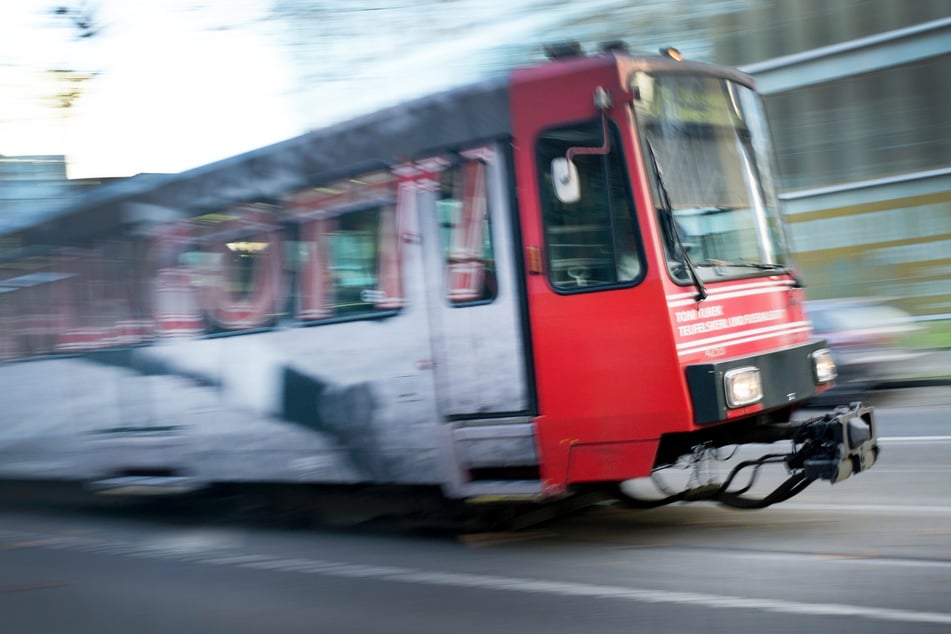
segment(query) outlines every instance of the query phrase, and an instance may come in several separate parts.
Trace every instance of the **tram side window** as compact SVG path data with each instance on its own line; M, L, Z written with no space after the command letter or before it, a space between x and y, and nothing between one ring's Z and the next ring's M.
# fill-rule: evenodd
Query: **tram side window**
M398 279L397 263L392 253L396 249L395 230L395 213L392 205L377 206L307 221L301 228L298 319L307 321L372 314L397 307Z
M537 151L539 165L549 279L556 290L571 291L591 290L603 287L633 284L639 280L644 270L643 254L639 245L632 198L616 130L609 127L610 149L606 154L576 153L572 159L578 173L580 195L577 200L566 202L556 197L551 168L553 159L566 157L570 148L600 148L604 142L601 121L548 130L539 137Z
M136 254L141 245L134 240L111 239L101 241L92 248L43 247L44 254L6 263L0 272L0 360L54 354L69 354L142 343L151 339L151 327L141 268L136 261Z
M43 270L32 270L34 262L26 261L9 263L0 270L0 304L0 360L47 354L55 351L57 342L57 329L60 319L56 313L58 289L58 274Z
M332 284L333 300L331 306L335 314L349 314L372 310L378 283L379 209L372 209L340 216L336 228L326 236L329 253L329 267Z
M497 295L497 278L491 232L487 180L487 166L482 160L467 160L451 166L440 173L437 206L437 210L447 282L447 297L450 304L455 306L492 301Z
M173 257L172 266L163 266L160 272L162 279L160 300L156 302L160 331L166 336L231 333L273 327L280 315L283 267L283 237L278 225L273 221L273 210L265 204L248 204L191 219L186 231L189 235L189 244L170 243L166 257Z

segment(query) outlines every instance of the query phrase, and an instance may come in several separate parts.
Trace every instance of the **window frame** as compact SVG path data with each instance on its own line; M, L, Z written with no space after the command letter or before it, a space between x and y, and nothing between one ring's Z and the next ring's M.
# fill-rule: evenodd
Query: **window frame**
M534 139L540 217L543 242L545 277L550 288L557 294L568 295L632 288L642 283L646 276L648 266L642 233L627 160L623 147L620 127L610 118L604 123L600 117L587 119L553 125L540 130ZM552 195L550 163L552 157L543 151L541 146L546 134L561 130L575 129L580 131L588 125L594 130L606 129L609 136L609 151L605 154L596 155L600 161L616 161L617 172L623 181L620 185L626 204L626 213L631 225L631 240L638 269L636 274L629 280L568 287L553 278L552 242L550 238L547 216L551 213ZM616 251L615 224L617 218L615 209L609 206L606 212L610 221L604 224L612 237L611 251L616 275L619 263ZM610 191L602 187L601 195L611 202ZM603 136L596 146L593 141L591 148L604 144ZM609 180L602 178L601 184L613 185ZM589 155L580 155L577 159Z

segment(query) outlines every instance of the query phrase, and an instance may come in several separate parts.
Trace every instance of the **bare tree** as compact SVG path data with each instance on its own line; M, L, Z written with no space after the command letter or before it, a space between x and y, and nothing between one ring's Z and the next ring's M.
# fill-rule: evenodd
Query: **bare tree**
M81 0L71 5L63 4L50 9L52 13L67 22L75 31L75 38L80 39L94 37L100 32L102 27L97 17L97 8Z

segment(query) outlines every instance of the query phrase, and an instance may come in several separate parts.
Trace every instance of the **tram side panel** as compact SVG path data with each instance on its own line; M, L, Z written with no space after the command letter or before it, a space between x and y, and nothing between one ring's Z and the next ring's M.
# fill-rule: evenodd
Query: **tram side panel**
M433 388L430 365L431 349L426 324L418 246L412 245L404 252L405 305L385 318L318 325L285 324L266 331L207 338L183 332L167 333L151 344L131 347L112 346L110 341L88 342L89 349L6 362L0 369L8 398L0 422L0 474L7 477L100 480L130 475L183 476L200 481L435 481ZM185 310L177 327L184 328L189 312Z
M400 181L393 199L290 200L290 224L281 230L257 208L244 215L243 233L199 226L190 236L166 238L176 256L152 268L147 282L153 321L140 338L117 339L115 328L79 339L78 328L60 328L57 343L38 355L10 354L0 372L10 398L0 418L0 476L31 478L70 478L101 481L127 476L186 477L198 482L385 482L442 484L464 467L438 452L454 454L454 446L445 444L446 420L460 415L481 418L526 411L528 396L503 165L497 148L482 148L474 154L444 161L443 175L455 174L441 190L437 173L412 166L413 175ZM220 286L240 281L240 272L197 261L211 252L220 264L222 243L260 260L243 277L254 280L271 275L281 316L255 315L268 301L253 288L225 297ZM378 240L392 239L393 252L377 252L361 270L360 254L352 252L368 235L354 218L377 206L393 216L391 225L379 224ZM349 279L352 303L362 303L368 312L347 315L344 283L330 279L332 275ZM277 272L261 264L259 254L280 248L285 265ZM84 290L103 281L72 276L73 285ZM385 260L396 257L397 271L386 269ZM130 270L142 265L132 260L123 263Z

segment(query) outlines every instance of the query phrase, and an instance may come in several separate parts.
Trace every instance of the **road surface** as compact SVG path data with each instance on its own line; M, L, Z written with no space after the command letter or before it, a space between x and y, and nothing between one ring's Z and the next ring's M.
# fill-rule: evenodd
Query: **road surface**
M788 503L760 511L737 511L702 502L639 512L604 506L523 531L455 536L425 536L371 527L290 529L187 512L0 503L0 631L12 634L85 633L404 632L476 633L497 632L766 632L857 631L874 633L951 631L951 422L951 387L890 394L877 403L883 455L874 470L838 484L817 483Z

